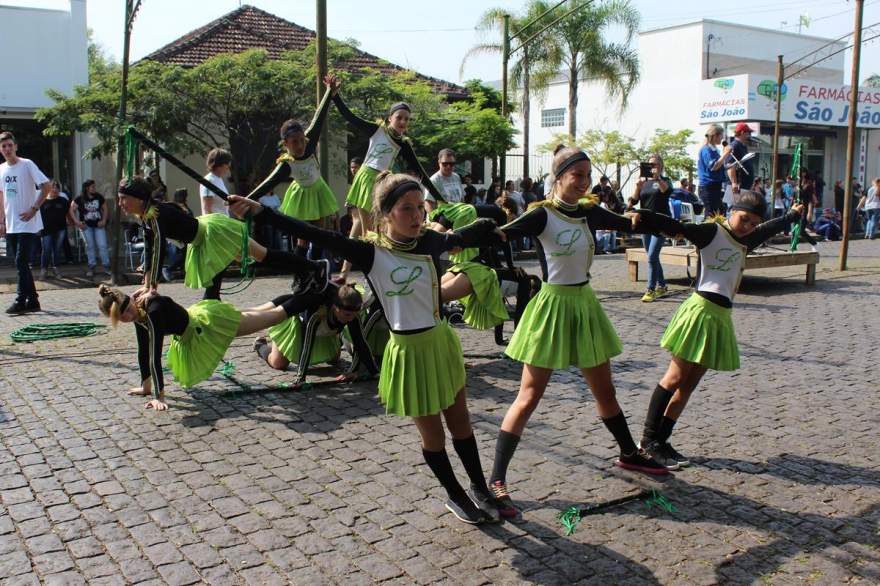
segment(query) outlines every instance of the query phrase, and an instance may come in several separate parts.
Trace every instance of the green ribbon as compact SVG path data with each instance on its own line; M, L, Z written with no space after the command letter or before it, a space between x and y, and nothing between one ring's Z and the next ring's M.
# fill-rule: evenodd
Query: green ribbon
M789 177L800 177L800 170L802 155L802 144L797 144L794 150L791 171ZM796 251L802 230L803 218L803 214L792 226L790 252ZM797 188L793 200L793 205L800 203L800 187Z
M29 342L47 340L69 337L85 337L97 334L99 331L103 332L106 326L94 323L86 322L70 322L68 323L44 324L32 324L13 330L10 334L10 338L15 342Z
M132 132L133 127L129 126L126 130L124 137L125 169L125 178L129 181L135 174L135 169L138 146L138 141Z
M581 519L581 512L578 506L572 506L557 515L557 517L565 529L565 535L569 536L573 534Z

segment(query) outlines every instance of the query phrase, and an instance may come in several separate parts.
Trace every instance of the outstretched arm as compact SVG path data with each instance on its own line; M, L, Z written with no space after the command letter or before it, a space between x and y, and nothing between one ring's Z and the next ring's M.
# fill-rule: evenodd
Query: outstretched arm
M446 240L446 250L450 250L454 248L465 248L478 247L489 242L497 243L506 240L506 236L495 224L491 219L485 218L480 218L458 230L442 233Z
M361 269L368 271L372 266L374 251L373 245L362 241L349 238L338 232L326 230L266 208L257 202L238 196L230 196L230 210L233 215L241 218L250 213L258 221L275 227L297 238L309 241L328 249L348 260Z
M749 250L756 248L772 236L782 231L786 225L797 220L801 215L803 208L803 204L796 204L788 213L780 217L764 222L756 227L756 229L742 240Z
M301 159L306 159L314 155L330 105L332 96L334 90L328 87L316 112L308 128L306 129L305 134L308 141L306 145L305 153Z
M344 102L339 94L337 93L332 96L332 100L338 110L345 120L361 133L370 135L376 131L380 126L374 123L361 118L352 112Z
M290 166L287 161L282 160L276 166L272 173L261 183L248 194L246 198L256 201L261 197L271 192L276 186L282 182L290 180L291 176Z

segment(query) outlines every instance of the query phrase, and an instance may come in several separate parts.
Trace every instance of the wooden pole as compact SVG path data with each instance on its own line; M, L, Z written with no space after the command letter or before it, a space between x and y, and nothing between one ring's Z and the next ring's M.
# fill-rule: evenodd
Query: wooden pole
M784 72L783 55L778 55L777 72L776 101L776 107L771 161L772 161L771 183L770 187L771 191L771 204L770 208L771 218L775 211L776 196L775 187L778 178L779 138L782 91L784 80Z
M843 226L843 236L840 249L840 255L839 270L843 271L847 270L847 259L850 229L850 220L852 204L853 178L853 170L857 113L857 104L860 62L864 0L855 0L855 17L850 97L846 165L846 174Z
M323 81L328 72L327 59L327 19L326 0L317 0L316 8L317 66L317 94L316 103L320 104L324 92ZM323 126L321 134L318 138L319 142L319 158L321 174L325 181L329 180L329 164L328 145L324 137L328 136L329 116Z
M502 102L501 109L502 116L506 121L508 117L508 65L510 50L509 25L510 21L510 15L506 14L503 17L502 67ZM507 154L505 149L500 158L499 173L500 187L503 192L506 181L506 160Z
M133 17L136 11L135 2L139 4L141 0L127 0L125 5L124 36L120 101L118 116L120 128L124 127L127 115L127 86L130 56L130 42ZM112 284L117 285L124 284L124 277L120 271L124 265L121 261L123 233L122 226L122 214L118 201L114 207L113 222L113 251L111 262ZM122 136L118 138L115 179L113 187L115 200L115 192L122 176L125 163L124 140Z

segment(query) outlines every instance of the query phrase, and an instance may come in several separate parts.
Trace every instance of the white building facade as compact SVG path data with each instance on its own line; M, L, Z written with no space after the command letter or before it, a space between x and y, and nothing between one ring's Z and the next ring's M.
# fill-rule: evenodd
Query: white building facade
M686 24L641 32L638 38L641 78L622 113L618 100L609 100L601 83L581 81L577 110L578 135L590 128L619 131L642 143L659 128L676 131L688 128L694 132L690 151L695 160L709 123L721 123L731 132L736 122L752 123L757 141L752 148L758 152L755 174L769 179L771 173L770 146L772 142L775 86L778 54L786 65L827 44L821 52L788 68L785 75L843 48L846 44L818 37L709 20L703 20ZM804 165L814 173L822 173L825 182L824 205L833 207L832 182L845 177L846 121L840 122L849 90L844 84L844 55L843 51L788 79L783 87L783 110L780 145L780 174L788 174L795 140L806 144ZM533 100L530 124L530 175L536 176L549 171L549 157L537 155L537 147L568 131L568 81L559 78L550 86L543 101ZM853 173L863 181L880 174L880 134L869 129L880 128L880 94L874 103L874 91L863 88L860 99L861 134ZM507 159L507 178L517 177L522 161L521 151ZM523 119L515 119L521 132Z
M11 131L16 135L21 156L34 160L47 175L59 179L68 191L78 192L80 183L91 175L91 162L82 160L82 154L88 147L88 136L80 134L70 137L47 138L42 135L43 126L33 119L38 109L54 104L45 91L52 89L71 95L76 85L88 84L88 43L86 17L86 0L70 0L66 10L23 7L0 3L0 28L5 55L6 73L0 85L0 131Z

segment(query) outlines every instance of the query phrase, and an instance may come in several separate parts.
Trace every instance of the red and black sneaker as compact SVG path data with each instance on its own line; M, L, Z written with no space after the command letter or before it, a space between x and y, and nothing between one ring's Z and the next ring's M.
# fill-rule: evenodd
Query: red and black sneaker
M669 469L652 458L643 449L639 449L628 455L621 454L615 465L628 470L632 470L655 475L664 475L669 473Z
M489 487L493 494L498 511L501 517L508 518L514 518L519 514L519 510L514 505L510 497L509 492L504 482L500 480L494 480Z

